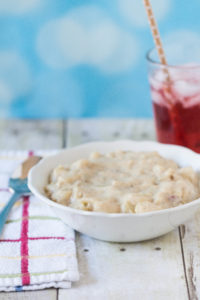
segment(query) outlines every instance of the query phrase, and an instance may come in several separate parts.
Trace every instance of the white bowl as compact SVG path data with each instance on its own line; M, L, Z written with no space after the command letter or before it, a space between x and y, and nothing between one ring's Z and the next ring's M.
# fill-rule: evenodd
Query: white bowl
M200 156L194 152L186 148L178 146L162 144L155 142L141 142L126 140L111 142L95 142L85 144L64 150L54 155L46 157L33 167L29 173L28 180L28 185L30 189L37 197L45 202L52 207L54 211L64 222L74 229L80 232L100 240L116 242L127 242L140 241L157 237L166 233L172 230L181 224L192 218L200 206L200 198L189 203L176 207L163 210L137 214L112 214L97 212L91 212L74 209L57 203L47 198L44 192L44 188L47 183L51 170L59 164L71 163L76 160L82 158L86 158L93 151L97 151L104 153L116 150L149 151L156 151L164 157L172 159L177 162L180 166L192 166L196 172L200 171Z

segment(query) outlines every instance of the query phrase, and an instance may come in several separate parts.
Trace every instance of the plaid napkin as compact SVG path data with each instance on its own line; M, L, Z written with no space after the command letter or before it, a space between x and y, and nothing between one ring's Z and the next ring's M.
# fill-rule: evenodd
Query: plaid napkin
M76 281L79 279L74 238L74 231L59 220L48 206L32 195L24 197L17 202L12 209L0 238L0 291L16 291L42 289L51 287L60 288L69 288L72 281ZM13 171L28 155L32 155L34 153L22 152L0 152L0 208L2 208L9 199L11 195L8 189L8 181L10 176ZM37 151L36 155L44 156L46 153Z

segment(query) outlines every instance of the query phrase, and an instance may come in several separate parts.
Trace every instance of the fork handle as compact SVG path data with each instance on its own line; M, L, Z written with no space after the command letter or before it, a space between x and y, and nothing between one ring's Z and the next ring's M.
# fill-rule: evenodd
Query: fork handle
M1 211L0 214L0 235L1 235L3 228L5 224L10 211L12 207L15 203L23 194L21 193L14 192L14 193L11 197L8 202Z

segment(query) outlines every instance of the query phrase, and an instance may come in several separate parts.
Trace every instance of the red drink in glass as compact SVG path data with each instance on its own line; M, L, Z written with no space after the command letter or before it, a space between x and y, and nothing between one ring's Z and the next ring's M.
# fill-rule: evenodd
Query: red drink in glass
M200 153L200 65L196 66L194 65L170 66L166 66L169 76L170 74L170 82L167 82L166 75L166 70L164 66L159 64L153 64L151 61L151 66L149 74L149 77L153 107L157 138L159 142L180 145L187 147L199 153Z

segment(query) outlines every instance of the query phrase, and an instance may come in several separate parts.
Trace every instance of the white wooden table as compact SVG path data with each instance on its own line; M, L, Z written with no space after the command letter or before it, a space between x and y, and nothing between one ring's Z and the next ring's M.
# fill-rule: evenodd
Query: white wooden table
M101 242L77 233L76 239L79 267L81 275L80 282L73 284L73 288L66 290L61 290L52 289L40 291L11 293L0 293L0 300L26 299L31 300L101 300L121 300L156 299L179 300L188 299L193 300L200 299L200 213L190 222L162 237L147 242L123 244ZM66 147L93 140L109 140L126 138L138 140L144 139L149 140L155 139L153 124L151 120L105 120L86 119L82 120L56 121L0 121L0 142L1 150L20 149L54 149Z

